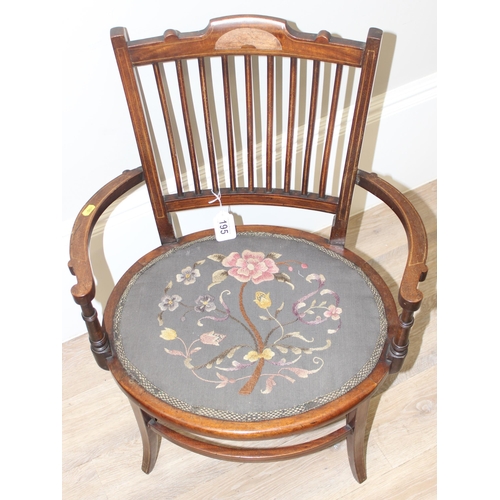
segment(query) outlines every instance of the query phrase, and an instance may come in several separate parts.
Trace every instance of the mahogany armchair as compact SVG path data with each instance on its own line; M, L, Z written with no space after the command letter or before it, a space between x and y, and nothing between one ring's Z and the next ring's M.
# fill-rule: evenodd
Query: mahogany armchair
M79 213L72 232L69 268L78 280L71 293L81 308L97 365L111 372L132 405L143 439L143 471L150 474L155 464L162 438L209 457L240 461L264 461L293 458L320 450L346 439L350 465L357 482L366 480L365 433L369 401L389 374L399 372L408 349L409 330L423 298L417 284L426 278L426 234L419 215L402 193L381 178L358 167L382 33L371 27L365 42L342 39L323 31L316 35L302 33L283 20L258 16L235 16L212 20L203 31L186 33L169 30L159 37L130 41L124 27L111 29L111 38L134 130L142 166L122 173L96 193ZM147 187L161 244L136 262L117 283L108 300L101 326L92 302L96 290L88 253L93 226L110 204L144 181ZM354 188L363 188L387 203L400 219L408 236L408 258L399 291L399 311L386 283L370 265L344 246ZM241 205L266 207L269 215L275 206L330 213L332 223L328 239L304 230L258 224L233 227L231 208ZM217 198L222 212L200 232L181 234L174 229L174 213L208 207ZM276 439L297 434L305 436L301 443L276 446ZM357 94L350 113L343 95L350 91ZM274 440L271 445L248 446L248 442ZM323 427L326 433L311 439L308 434ZM320 111L320 97L328 95L328 105ZM330 424L344 421L333 430Z

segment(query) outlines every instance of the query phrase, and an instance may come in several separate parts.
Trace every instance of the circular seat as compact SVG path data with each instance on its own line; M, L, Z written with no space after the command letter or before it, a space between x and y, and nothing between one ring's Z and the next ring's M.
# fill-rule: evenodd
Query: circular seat
M222 242L207 234L178 245L163 247L129 273L126 282L119 282L112 306L112 347L123 369L141 389L174 408L195 415L236 422L256 422L298 415L331 402L352 390L368 377L379 361L387 338L386 311L379 291L365 271L329 246L282 232L240 231L236 239Z

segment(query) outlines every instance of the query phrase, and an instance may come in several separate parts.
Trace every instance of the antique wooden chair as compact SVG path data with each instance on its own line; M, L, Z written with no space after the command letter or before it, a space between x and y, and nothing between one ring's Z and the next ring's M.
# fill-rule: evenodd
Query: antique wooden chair
M417 286L426 276L426 234L419 215L402 193L374 174L358 168L382 33L371 27L365 42L342 39L323 31L316 35L302 33L284 20L257 16L235 16L212 20L203 31L186 33L169 30L159 37L130 41L124 27L111 29L111 38L133 125L142 166L122 173L96 193L79 213L72 232L69 268L78 281L71 291L87 325L92 351L100 368L109 369L132 405L143 438L143 472L150 473L155 465L162 437L190 450L219 459L258 462L298 457L347 440L349 463L357 482L366 480L365 433L369 401L388 374L400 370L408 348L409 332L423 296ZM102 327L92 303L96 289L88 254L92 228L109 205L143 181L147 185L161 244L136 262L117 283L106 305ZM408 258L399 291L400 314L387 285L371 266L344 246L354 188L357 184L393 208L408 236ZM275 206L330 213L331 231L328 238L297 229L267 225ZM188 235L175 231L177 212L205 208L206 230ZM261 224L233 226L231 206L267 207ZM305 436L297 445L280 439L298 434ZM213 218L213 200L221 212Z

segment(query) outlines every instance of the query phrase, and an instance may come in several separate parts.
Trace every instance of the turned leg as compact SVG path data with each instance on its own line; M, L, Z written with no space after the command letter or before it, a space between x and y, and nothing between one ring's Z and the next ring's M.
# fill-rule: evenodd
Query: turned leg
M108 371L107 358L111 355L111 351L107 334L102 328L98 318L97 312L91 302L85 304L81 304L82 316L86 324L92 353L99 367Z
M131 402L131 405L139 427L143 445L143 453L142 470L148 475L154 468L160 448L162 438L151 429L148 424L152 417L151 417L135 404Z
M366 480L367 476L366 467L366 458L365 435L370 398L363 402L354 410L347 415L346 424L353 428L353 433L347 437L347 447L349 460L352 472L356 480L360 483Z

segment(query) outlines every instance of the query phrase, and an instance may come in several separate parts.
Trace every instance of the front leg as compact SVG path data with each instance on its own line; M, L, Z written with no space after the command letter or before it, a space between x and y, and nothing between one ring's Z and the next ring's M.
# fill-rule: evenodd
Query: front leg
M149 474L153 469L156 463L162 439L157 433L153 431L149 425L149 423L153 418L146 413L141 408L131 401L130 402L140 430L143 447L143 452L142 469L144 473Z

